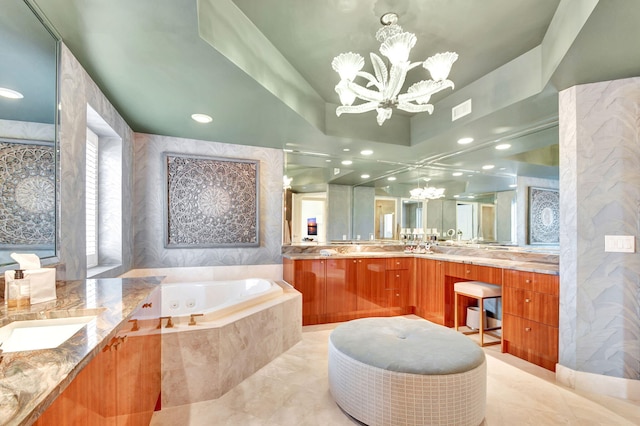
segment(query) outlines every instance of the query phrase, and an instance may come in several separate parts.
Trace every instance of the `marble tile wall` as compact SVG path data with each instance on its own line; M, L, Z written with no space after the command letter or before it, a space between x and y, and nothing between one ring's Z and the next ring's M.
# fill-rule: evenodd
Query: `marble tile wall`
M353 235L346 237L349 238L355 238L356 235L361 235L361 239L368 239L370 234L374 234L375 198L375 188L371 187L356 187L353 188Z
M186 331L172 331L163 333L162 346L162 408L215 399L218 398L300 341L302 337L301 317L302 301L301 294L294 290L287 290L283 296L273 301L266 302L248 312L235 315L224 325Z
M84 178L85 168L85 145L87 121L87 103L91 106L118 135L122 140L121 186L122 196L122 224L112 230L122 235L122 264L111 271L112 276L118 276L132 267L133 239L132 192L133 184L133 132L117 111L89 76L67 47L63 43L61 47L60 88L60 216L59 232L60 262L66 266L58 270L67 272L58 274L57 279L81 279L86 277L85 220Z
M282 196L283 154L281 150L145 134L136 134L134 176L135 174L135 245L134 264L136 268L178 267L183 266L253 265L281 263L280 255L282 238ZM163 157L164 152L178 152L183 154L230 158L260 160L260 218L260 248L199 248L195 249L175 248L165 249L164 238L166 199L164 184L165 176Z
M343 235L347 235L347 239L356 237L352 233L351 225L352 209L352 187L343 185L328 185L327 208L327 223L329 223L327 237L327 241L336 240L341 240Z
M640 228L640 78L627 79L576 86L560 93L560 191L561 203L560 276L561 280L560 303L560 365L577 371L635 380L640 379L640 257L637 253L604 253L604 235L639 235Z

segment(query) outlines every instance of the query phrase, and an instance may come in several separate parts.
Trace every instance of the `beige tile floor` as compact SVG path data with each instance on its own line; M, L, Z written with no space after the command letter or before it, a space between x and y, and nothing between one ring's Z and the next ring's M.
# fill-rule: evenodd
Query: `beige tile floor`
M165 409L155 413L151 422L151 426L216 425L296 426L309 425L353 426L357 424L343 413L335 404L328 390L327 367L327 339L335 324L304 327L302 341L217 400L203 402ZM487 410L484 425L640 425L640 404L596 395L581 394L556 384L554 373L507 354L502 354L498 346L485 347L488 366L487 393Z

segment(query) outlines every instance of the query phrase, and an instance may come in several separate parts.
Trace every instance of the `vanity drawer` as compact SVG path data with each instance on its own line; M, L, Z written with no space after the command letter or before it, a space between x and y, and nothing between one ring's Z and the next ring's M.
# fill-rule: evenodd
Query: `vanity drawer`
M396 270L411 269L413 266L414 258L408 257L402 257L398 258L390 258L386 259L386 270Z
M559 300L558 296L530 291L519 288L504 286L503 291L503 305L504 313L521 317L530 320L554 327L558 327L559 308Z
M505 313L503 316L503 338L506 343L506 347L508 352L547 368L552 368L557 361L558 355L558 328L550 326Z
M559 295L559 277L556 275L544 274L511 270L504 270L504 287L514 287L536 292L549 294L557 296Z
M502 285L502 269L493 267L469 264L468 263L450 262L446 262L445 275L456 278L460 278L464 280L469 280L480 281L493 284Z

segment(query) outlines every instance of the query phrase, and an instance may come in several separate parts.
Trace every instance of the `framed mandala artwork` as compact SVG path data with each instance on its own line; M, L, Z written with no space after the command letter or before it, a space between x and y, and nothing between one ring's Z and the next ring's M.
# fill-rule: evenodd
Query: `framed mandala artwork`
M555 244L559 244L559 191L554 189L548 189L529 187L529 245L544 244L550 245Z
M165 153L167 195L166 248L240 247L259 247L259 161L182 155Z
M49 249L54 247L55 237L55 193L56 189L55 164L55 151L53 143L24 141L15 142L3 138L0 142L0 247L16 249L24 248L35 249Z

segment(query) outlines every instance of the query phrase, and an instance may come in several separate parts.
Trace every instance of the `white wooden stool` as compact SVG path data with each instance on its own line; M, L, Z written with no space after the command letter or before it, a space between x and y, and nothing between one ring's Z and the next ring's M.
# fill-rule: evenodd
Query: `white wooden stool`
M501 340L493 342L484 343L484 336L485 332L501 329L501 327L485 328L485 323L484 300L491 298L501 298L502 295L501 286L486 283L478 281L468 281L464 282L458 282L454 284L454 291L455 295L454 306L454 320L455 330L459 330L458 309L458 296L459 294L467 297L477 299L479 306L479 322L478 331L465 332L465 334L470 334L479 333L480 339L480 346L484 346L496 344L500 344Z

